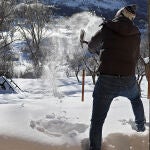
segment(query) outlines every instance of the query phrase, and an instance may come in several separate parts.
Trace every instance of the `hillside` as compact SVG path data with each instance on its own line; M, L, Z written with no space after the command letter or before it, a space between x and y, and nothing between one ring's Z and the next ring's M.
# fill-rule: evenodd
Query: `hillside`
M56 11L56 14L65 16L69 16L75 13L83 11L88 11L95 12L98 16L102 16L101 15L109 19L113 17L117 10L121 7L131 4L137 4L138 8L137 13L137 17L135 21L136 21L141 28L143 28L147 19L147 1L145 0L140 1L136 0L91 0L68 0L41 0L42 3L43 1L47 4L55 5L56 7L61 8Z
M108 19L111 19L115 14L117 10L121 7L131 4L137 4L138 8L137 13L137 17L135 21L140 27L141 28L145 28L145 24L147 21L147 1L145 0L140 1L138 0L40 0L38 1L47 4L54 5L58 8L55 12L55 15L64 16L70 16L77 12L88 11L96 13L96 15L101 16L101 15ZM24 0L18 0L18 3L24 2Z

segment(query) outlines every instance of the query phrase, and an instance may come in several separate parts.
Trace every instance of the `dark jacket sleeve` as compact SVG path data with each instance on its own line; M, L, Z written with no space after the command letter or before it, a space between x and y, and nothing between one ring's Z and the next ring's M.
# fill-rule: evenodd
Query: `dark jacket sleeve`
M88 49L90 53L97 53L99 56L100 51L102 47L102 29L101 29L97 32L96 33L91 39L88 44Z
M137 61L140 57L140 48L141 38L141 34L139 34L138 37L138 42L139 44L137 46Z

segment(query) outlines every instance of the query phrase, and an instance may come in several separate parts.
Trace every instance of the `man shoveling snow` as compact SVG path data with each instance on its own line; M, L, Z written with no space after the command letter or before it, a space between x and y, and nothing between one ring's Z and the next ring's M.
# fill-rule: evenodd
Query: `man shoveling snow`
M99 54L102 49L101 60L101 64L99 69L100 75L96 84L93 94L93 107L91 123L89 141L90 139L90 150L101 150L102 132L102 127L110 107L111 103L114 98L118 96L122 96L126 97L130 100L135 117L136 131L141 132L145 131L145 118L143 106L141 99L141 96L138 84L137 85L135 74L135 68L139 57L140 51L140 32L138 28L134 25L133 21L136 15L136 5L130 5L120 9L116 14L115 18L110 21L106 21L102 24L102 28L93 36L90 42L82 41L81 37L81 42L88 44L88 48L91 53L95 53Z

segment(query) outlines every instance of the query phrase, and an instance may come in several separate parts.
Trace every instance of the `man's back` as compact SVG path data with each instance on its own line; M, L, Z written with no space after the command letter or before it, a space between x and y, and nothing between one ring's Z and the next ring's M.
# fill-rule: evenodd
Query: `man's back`
M103 54L102 52L101 59L102 63L100 67L100 72L104 74L117 75L126 75L124 76L134 75L135 73L135 66L137 62L139 56L140 46L140 33L137 27L128 19L124 17L118 17L120 18L115 18L114 20L104 23L102 30L102 49L104 49Z

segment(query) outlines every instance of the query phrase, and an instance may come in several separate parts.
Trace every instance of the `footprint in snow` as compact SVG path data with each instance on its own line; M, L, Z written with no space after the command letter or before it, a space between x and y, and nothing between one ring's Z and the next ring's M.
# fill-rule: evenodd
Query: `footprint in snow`
M30 126L32 129L36 129L38 131L51 136L55 136L57 137L64 136L68 136L72 138L73 137L77 136L77 135L85 132L88 127L88 125L77 123L74 124L69 122L64 121L56 119L54 120L46 120L44 119L42 120L43 119L36 121L31 120L30 122Z

